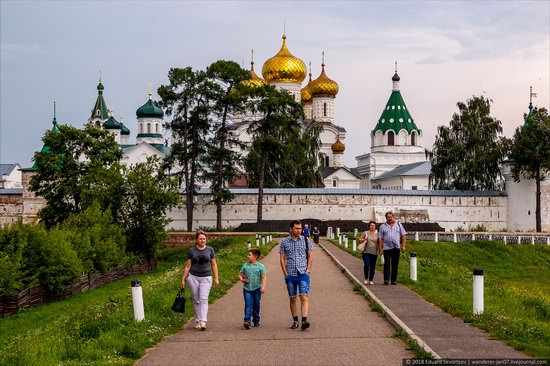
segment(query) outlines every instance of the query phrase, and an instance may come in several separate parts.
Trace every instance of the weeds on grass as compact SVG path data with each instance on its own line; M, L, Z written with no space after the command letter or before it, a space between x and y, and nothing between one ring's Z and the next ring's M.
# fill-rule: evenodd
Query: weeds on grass
M382 313L382 308L378 303L374 302L370 302L369 305L370 309L375 312Z

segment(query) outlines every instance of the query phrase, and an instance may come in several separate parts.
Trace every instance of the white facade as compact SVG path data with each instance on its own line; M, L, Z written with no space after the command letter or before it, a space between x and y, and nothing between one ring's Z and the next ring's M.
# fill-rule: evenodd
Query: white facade
M147 143L143 141L125 150L123 157L121 162L126 165L134 165L140 163L145 163L150 156L155 156L162 160L165 155Z
M372 180L372 184L378 189L410 190L429 190L429 176L402 176L400 177L396 177L385 179L376 179Z
M164 144L164 140L162 136L163 132L163 125L162 127L163 120L159 118L137 118L138 130L139 132L136 138L136 143L145 142L151 144Z
M22 188L22 175L20 170L21 166L17 163L13 164L2 164L2 170L0 178L0 189L18 188Z
M359 188L359 179L355 175L351 173L345 168L342 168L337 170L323 179L323 183L325 186L325 188L330 188L355 189Z
M361 181L361 188L373 188L372 180L384 173L392 170L401 165L409 164L418 162L427 161L424 151L411 151L405 147L405 149L401 146L387 146L385 151L374 151L370 153L361 155L356 157L357 165L357 169L362 178Z
M275 82L271 84L278 90L285 90L291 94L295 99L295 101L299 103L301 100L301 84L296 83L284 82Z

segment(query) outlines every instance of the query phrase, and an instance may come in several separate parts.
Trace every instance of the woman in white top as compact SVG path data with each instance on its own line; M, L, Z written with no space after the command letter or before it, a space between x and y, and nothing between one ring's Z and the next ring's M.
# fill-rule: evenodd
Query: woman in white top
M359 240L359 241L363 247L362 254L364 265L364 275L365 279L364 284L369 284L373 285L373 278L374 278L378 249L377 245L378 235L376 228L376 223L370 220L369 225L369 230L364 232Z

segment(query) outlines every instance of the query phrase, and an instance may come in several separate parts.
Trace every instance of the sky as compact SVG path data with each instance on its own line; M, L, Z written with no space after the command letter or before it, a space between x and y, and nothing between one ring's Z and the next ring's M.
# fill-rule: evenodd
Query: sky
M537 94L534 105L548 108L550 103L550 1L302 1L244 2L222 1L0 1L0 163L18 163L25 167L30 166L33 154L42 147L41 137L52 125L53 101L57 101L57 122L82 127L89 117L96 98L99 73L101 69L107 106L131 131L131 140L135 141L137 130L136 110L147 101L148 85L151 80L154 100L158 86L166 83L169 68L190 66L201 70L219 59L232 60L249 68L250 50L254 49L255 68L259 72L264 62L278 52L285 26L289 51L306 63L311 61L314 79L320 74L321 52L325 52L326 74L339 84L340 89L335 102L335 123L347 129L344 163L351 168L357 166L355 157L370 151L370 135L391 93L394 62L398 62L401 94L417 125L423 132L423 146L431 150L439 126L448 124L457 109L456 104L478 94L493 100L491 115L502 122L504 135L512 137L515 129L521 124L529 102L529 86Z

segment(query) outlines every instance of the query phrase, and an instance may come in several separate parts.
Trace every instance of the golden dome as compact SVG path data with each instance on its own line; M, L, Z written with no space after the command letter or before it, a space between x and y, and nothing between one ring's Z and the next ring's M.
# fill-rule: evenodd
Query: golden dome
M339 90L338 84L327 76L324 69L325 65L323 62L322 67L322 71L320 75L317 79L312 82L311 87L311 92L313 96L324 96L335 97Z
M241 84L248 87L253 88L258 88L262 86L267 85L266 84L265 80L261 78L255 73L254 68L254 63L255 62L251 61L250 78L250 79L245 80L241 81Z
M301 90L301 101L305 103L311 103L312 101L312 97L311 86L312 82L311 77L312 75L310 71L309 76L309 81L307 85L302 89Z
M307 72L305 63L291 54L286 45L286 35L283 35L283 43L280 50L276 55L265 62L262 69L262 74L266 82L270 83L277 82L301 83L305 78Z
M331 149L333 152L334 153L344 153L345 149L345 144L342 143L339 139L339 137L337 137L337 139L335 143L331 145Z

